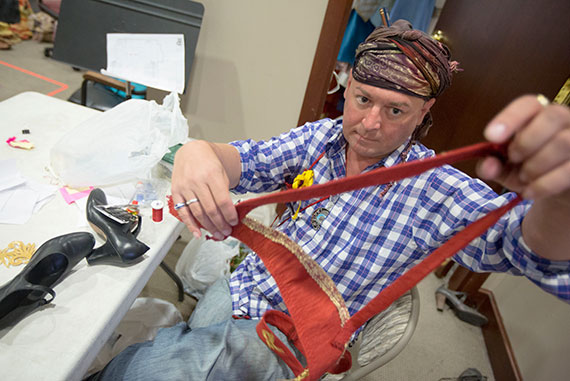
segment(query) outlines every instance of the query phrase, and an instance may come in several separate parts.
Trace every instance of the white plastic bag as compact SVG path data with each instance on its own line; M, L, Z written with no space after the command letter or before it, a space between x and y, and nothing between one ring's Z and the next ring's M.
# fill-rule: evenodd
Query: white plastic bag
M202 297L206 289L217 280L223 277L229 277L230 271L230 261L235 255L239 254L239 241L230 237L223 241L206 240L203 235L201 239L192 239L187 245L183 251L176 265L175 271L181 279L184 286L185 291L198 299Z
M244 254L251 250L234 238L230 237L221 242L210 240L205 240L204 233L200 239L191 239L183 251L176 265L175 270L183 283L185 291L198 299L202 297L208 286L212 284L221 277L229 277L230 273L230 262L233 257L240 254L240 246L245 246ZM270 204L259 207L251 211L248 216L267 226L272 223L276 215L275 204ZM259 196L258 195L250 193L245 195L232 195L233 202Z
M159 162L170 146L185 142L188 136L188 124L180 110L178 94L172 93L164 98L162 106L153 101L137 99L128 100L103 113L84 121L60 139L51 150L51 166L54 171L66 185L74 187L109 185L138 178L148 178L151 169Z

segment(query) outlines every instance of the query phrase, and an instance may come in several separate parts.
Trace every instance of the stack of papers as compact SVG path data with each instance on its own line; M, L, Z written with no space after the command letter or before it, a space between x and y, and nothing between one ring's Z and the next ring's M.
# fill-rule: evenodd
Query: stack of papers
M41 207L52 199L57 189L56 186L41 184L23 177L17 168L16 159L0 160L0 223L11 224L24 224L29 220L33 213L37 212Z

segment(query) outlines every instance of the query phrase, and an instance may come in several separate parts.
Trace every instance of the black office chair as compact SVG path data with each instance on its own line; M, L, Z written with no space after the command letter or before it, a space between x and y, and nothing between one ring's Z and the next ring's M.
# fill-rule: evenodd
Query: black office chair
M107 76L91 71L87 71L83 76L83 80L81 88L74 92L68 99L71 102L102 111L106 111L114 107L124 101L134 96L138 98L146 99L146 87L139 85L136 87ZM39 9L58 21L62 0L37 0ZM47 57L53 57L53 47L46 47L43 54ZM74 70L80 70L79 68L73 67Z

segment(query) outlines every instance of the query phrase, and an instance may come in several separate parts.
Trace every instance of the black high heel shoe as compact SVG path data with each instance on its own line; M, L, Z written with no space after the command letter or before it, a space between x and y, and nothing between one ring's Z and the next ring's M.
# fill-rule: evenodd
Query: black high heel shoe
M92 234L85 232L78 232L55 237L41 245L21 272L12 280L0 288L0 330L14 325L24 317L39 307L52 302L56 295L52 288L58 283L70 272L72 268L91 252L95 244L95 240ZM50 299L45 299L46 295L50 295Z
M142 225L142 218L139 216L133 216L129 219L118 219L109 217L103 213L101 207L107 204L105 193L99 188L92 190L88 198L86 211L87 215L87 219L95 231L107 239L106 243L96 249L87 257L87 261L90 265L104 263L118 265L127 265L136 262L145 252L149 250L148 246L136 239Z

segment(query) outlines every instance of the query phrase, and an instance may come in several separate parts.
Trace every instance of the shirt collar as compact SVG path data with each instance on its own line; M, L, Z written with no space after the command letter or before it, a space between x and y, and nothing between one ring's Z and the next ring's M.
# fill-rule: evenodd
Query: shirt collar
M325 149L327 157L332 158L340 153L345 153L346 141L342 132L342 120L334 120L334 127L333 127L336 131L330 138L326 144Z

